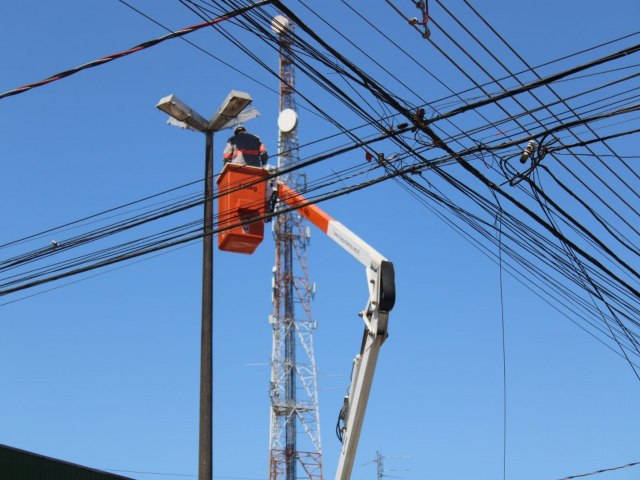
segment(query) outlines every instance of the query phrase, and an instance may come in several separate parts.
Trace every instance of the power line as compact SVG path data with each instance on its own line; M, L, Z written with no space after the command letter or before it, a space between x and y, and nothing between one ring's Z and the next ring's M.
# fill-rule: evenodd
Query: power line
M319 43L323 44L323 46L331 51L333 55L338 57L344 63L348 65L355 73L363 78L363 83L372 88L378 89L377 93L381 94L381 98L385 97L385 94L380 91L380 87L375 84L370 78L365 78L361 72L342 57L334 50L329 47L325 42L313 35L312 31L307 30L307 33L313 37ZM553 233L555 229L546 224L542 221L540 217L521 203L511 196L507 195L511 202L515 201L515 205L536 221L541 225L546 225L546 229ZM476 169L470 166L467 162L463 160L462 155L458 155L457 157L465 169L491 189L496 190L496 187L485 179ZM455 157L456 155L454 152L446 147L446 143L431 131L427 125L423 129L433 139L433 143L448 152L450 156ZM580 248L577 244L572 243L571 248L580 251L581 255L587 254L590 261L596 261L599 269L605 266L591 256L584 250ZM409 119L412 117L396 102L392 98L386 94L387 101L400 111ZM590 241L598 242L597 238L590 236ZM519 91L524 92L530 90L528 86ZM598 247L606 249L606 246L600 242ZM581 233L585 235L589 235L587 231L583 229ZM488 103L496 99L496 96L486 101ZM575 227L580 227L580 224L573 221ZM609 255L613 254L615 256L611 250L606 250ZM571 220L571 217L564 214L565 218ZM553 236L559 236L557 230ZM511 95L507 94L502 97L504 98ZM558 205L554 205L554 208L558 209ZM538 85L544 84L544 82L539 82ZM610 269L606 274L611 274ZM501 192L501 195L505 195L505 192ZM597 62L590 65L597 65ZM290 15L291 11L286 13ZM631 286L627 283L627 287ZM562 78L560 76L555 78Z
M388 156L377 157L378 153L370 149L372 143L359 141L358 136L338 124L333 123L354 141L352 146L345 149L337 149L325 155L320 155L310 160L313 164L357 148L367 149L380 166L398 165L398 171L389 175L377 177L376 182L388 178L402 178L405 182L411 174L421 179L423 170L429 169L488 212L495 210L480 193L444 172L440 167L455 162L459 163L462 156L484 162L484 154L488 155L494 167L507 158L516 154L518 145L524 138L500 143L495 139L485 144L475 141L474 145L432 160L426 160L425 155L431 155L435 149L464 137L474 141L467 133L473 129L461 130L461 135L451 136L444 133L435 137L424 127L423 120L401 105L402 99L384 88L334 51L328 50L331 55L321 52L304 40L300 35L295 39L300 46L294 59L311 76L329 92L333 94L366 121L368 125L389 130L389 123L367 110L349 102L349 95L319 72L309 61L315 59L325 66L334 67L339 60L341 66L335 69L344 80L359 88L364 88L372 93L375 100L386 102L408 120L408 127L396 130L385 138L393 141L400 149L401 153ZM514 243L512 247L504 249L515 260L534 272L560 292L573 304L590 315L597 315L593 308L584 303L584 299L568 289L555 275L563 275L584 290L583 275L564 259L552 242L567 236L545 238L530 227L512 217L506 217L511 233L505 232L505 238ZM611 268L607 268L612 258L615 262L615 250L611 249L607 242L597 242L598 238L586 232L580 220L565 214L562 219L579 238L604 258L597 264L588 264L588 274L596 276L599 288L604 290L609 300L614 302L614 311L630 322L637 308L628 284L624 285L624 277L616 276ZM137 253L166 244L166 239L181 240L187 235L175 236L168 230L142 239L134 243L125 244L78 258L74 261L79 265L83 262L118 258L118 254L127 254ZM620 115L628 112L629 105L615 110L605 105L594 115L571 122L555 124L551 122L544 125L540 122L535 132L525 138L539 138L550 132L558 133L578 125L606 118L610 115ZM483 235L488 226L481 218L459 207L443 195L430 197L444 204L448 208L453 209L462 221L466 222ZM265 12L256 11L237 19L238 24L254 32L264 41L273 43L272 35L257 24L253 17L261 17L261 25L265 25L264 18ZM438 122L454 117L448 112L429 119L427 127L437 128ZM337 181L342 181L341 175L337 175L313 187L328 189ZM542 259L546 268L556 269L556 274L537 267L526 255ZM488 98L481 98L476 102L464 104L473 112L479 102L486 102ZM348 190L335 189L330 193L316 198L329 198L333 194ZM601 222L609 229L613 238L615 231L603 217ZM356 170L348 174L354 179L366 170ZM367 188L371 185L364 182L347 188ZM185 224L180 227L172 227L173 232L182 227L186 233L191 225ZM73 264L67 262L51 268L67 268ZM521 130L526 131L525 124L513 132L512 138ZM622 237L622 245L633 246L631 242ZM615 330L612 338L625 332ZM524 210L525 218L531 218L529 211ZM319 109L326 118L331 116ZM52 273L50 269L39 271ZM415 163L406 163L413 158ZM413 142L408 138L414 134ZM199 10L200 14L209 10ZM373 111L373 103L368 109ZM482 126L475 129L481 132ZM431 189L430 181L425 180ZM615 269L622 265L614 264ZM594 211L597 219L601 217ZM490 100L497 95L490 95ZM557 209L557 204L550 207ZM485 105L493 104L491 100ZM523 189L519 194L526 193ZM412 188L418 187L412 183Z
M62 79L78 73L83 70L96 67L112 61L151 47L170 39L177 38L205 27L211 26L237 16L245 13L253 9L270 3L270 0L261 0L256 3L243 7L212 20L204 23L185 28L156 39L144 42L127 50L105 56L101 58L84 64L69 70L58 73L38 82L28 84L0 94L0 101L4 98L26 92L28 91Z
M603 473L630 468L635 466L640 465L640 462L633 462L624 465L602 469L586 473L568 476L558 480L571 480L576 478L580 478L597 475Z

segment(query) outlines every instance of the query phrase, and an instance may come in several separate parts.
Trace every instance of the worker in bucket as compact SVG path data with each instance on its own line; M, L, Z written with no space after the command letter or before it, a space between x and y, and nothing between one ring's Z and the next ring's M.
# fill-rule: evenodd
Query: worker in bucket
M234 136L229 138L223 153L223 161L226 163L230 162L237 165L244 165L256 167L263 167L267 162L268 156L266 148L258 136L248 133L244 125L238 125L234 131Z

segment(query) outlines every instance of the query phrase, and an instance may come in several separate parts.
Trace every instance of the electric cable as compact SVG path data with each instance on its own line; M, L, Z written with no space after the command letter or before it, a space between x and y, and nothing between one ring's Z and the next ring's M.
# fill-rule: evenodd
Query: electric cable
M387 101L391 104L396 108L394 104L393 96L389 96L386 92L374 83L371 83L369 79L366 80L370 83L355 82L357 83L355 84L361 86L365 85L365 88L369 87L373 87L375 92L374 98L383 100ZM398 164L400 165L404 162L409 158L406 154L413 154L416 149L416 144L412 145L407 144L405 140L401 141L400 137L397 137L393 140L396 141L405 152L402 157L398 157ZM487 151L482 148L478 148L474 151L469 149L465 152L467 156L474 156L478 159L482 158L482 152ZM429 150L439 146L436 141L429 144L425 141L421 141L424 146L427 150L422 151L429 151ZM411 167L414 174L419 173L420 169L420 162L425 161L418 156L418 162ZM370 113L361 110L360 113L368 121L371 117ZM444 157L444 158L447 163L450 163L454 157L448 155ZM303 65L310 69L308 70L311 74L315 74L315 70L303 63ZM329 83L325 83L329 89L336 90L334 87L334 84ZM328 57L326 57L319 59L325 64L330 61ZM451 140L450 136L445 135L443 138L445 143ZM502 149L505 151L514 147L516 145L509 147L502 145ZM306 49L307 53L314 55L313 50ZM427 163L426 163L421 166L428 169L429 167ZM348 80L354 79L355 77L348 76L350 77L344 77ZM346 70L338 70L343 76L345 71ZM440 117L432 122L435 127L435 122L439 121ZM259 32L262 36L266 38L264 32ZM341 93L342 97L345 97L345 92ZM244 21L244 18L239 20L239 23ZM487 152L494 156L496 153ZM406 111L401 113L406 116ZM482 146L476 145L477 148ZM437 168L432 171L437 171ZM623 309L629 306L624 306ZM568 273L569 269L565 272ZM548 131L551 128L547 128ZM420 131L422 132L422 128Z
M572 480L578 478L582 478L590 476L598 475L604 473L625 469L640 465L640 462L633 462L624 465L596 470L591 472L574 475L563 477L558 480Z
M191 26L166 35L162 37L144 42L127 50L112 54L106 56L79 66L53 75L43 80L22 86L0 94L0 100L10 96L16 95L70 76L86 69L93 68L148 48L170 39L177 38L202 28L216 24L245 13L254 8L268 4L271 0L260 0L255 3L228 13L210 21L200 24ZM123 0L118 0L124 3Z

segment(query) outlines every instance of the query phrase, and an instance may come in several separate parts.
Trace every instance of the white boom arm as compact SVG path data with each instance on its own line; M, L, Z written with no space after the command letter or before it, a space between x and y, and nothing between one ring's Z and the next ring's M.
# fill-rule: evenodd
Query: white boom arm
M343 444L335 480L346 480L350 479L380 348L387 336L387 329L389 314L395 303L395 282L393 264L346 227L332 218L315 205L309 205L307 200L287 186L281 183L277 187L277 197L291 207L298 208L299 213L309 220L365 266L369 297L366 307L360 314L365 324L364 335L360 352L354 359L349 392L345 399L340 415L338 430Z

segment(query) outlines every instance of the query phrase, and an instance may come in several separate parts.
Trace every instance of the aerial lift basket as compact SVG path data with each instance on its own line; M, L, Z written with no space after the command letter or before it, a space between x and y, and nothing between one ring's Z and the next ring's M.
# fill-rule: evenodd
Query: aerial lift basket
M220 231L218 235L218 246L220 250L248 254L252 254L263 240L264 236L264 223L262 219L267 212L266 189L266 183L262 180L269 175L267 171L258 167L244 166L227 163L223 169L217 180L219 197L218 202L218 214Z

